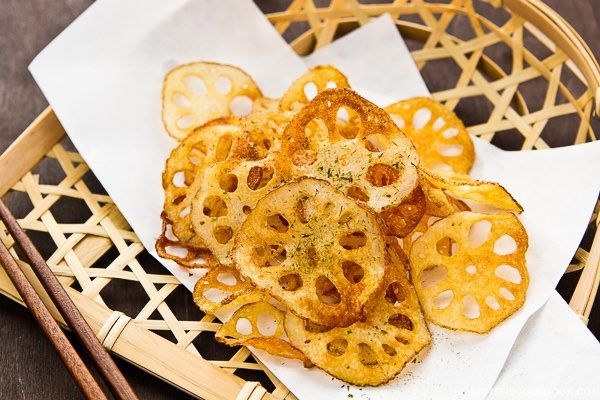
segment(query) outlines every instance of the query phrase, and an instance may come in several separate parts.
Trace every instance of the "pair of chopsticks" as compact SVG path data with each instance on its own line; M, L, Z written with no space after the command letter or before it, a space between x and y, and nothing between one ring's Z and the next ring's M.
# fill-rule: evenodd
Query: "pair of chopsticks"
M71 330L79 339L115 398L124 400L137 399L135 394L106 350L101 344L58 280L53 274L45 261L1 199L0 200L0 218L4 223L14 239L26 255L32 269ZM105 394L62 331L4 244L0 240L0 261L9 277L25 303L56 350L79 387L88 399L108 399Z

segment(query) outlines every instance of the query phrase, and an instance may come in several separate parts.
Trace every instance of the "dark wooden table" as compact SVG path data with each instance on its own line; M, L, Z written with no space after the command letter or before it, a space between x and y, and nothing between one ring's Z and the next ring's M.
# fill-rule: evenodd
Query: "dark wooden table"
M40 50L91 4L92 0L0 0L0 152L7 148L20 132L48 105L27 70L27 65ZM81 395L56 354L26 309L0 295L0 399L81 399ZM600 58L600 0L547 0L548 4L558 11L583 37L596 55ZM189 398L165 383L124 362L117 362L141 399ZM578 276L574 275L563 279L557 288L566 299L570 297ZM593 312L590 328L596 337L600 337L600 313L597 306ZM283 0L260 1L262 7L271 9ZM190 296L181 302L191 302Z

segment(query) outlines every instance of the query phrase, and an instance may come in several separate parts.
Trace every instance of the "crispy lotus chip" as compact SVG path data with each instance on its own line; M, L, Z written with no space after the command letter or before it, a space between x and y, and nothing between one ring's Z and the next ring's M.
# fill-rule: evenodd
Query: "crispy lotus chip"
M292 84L283 95L278 105L282 111L296 111L311 101L314 96L327 89L336 88L346 88L350 87L347 78L338 70L332 66L328 65L314 67L296 80Z
M472 141L462 122L454 112L432 99L423 97L416 97L389 105L385 109L396 123L414 144L420 157L422 165L430 168L441 169L461 173L468 173L473 165L475 154Z
M235 239L233 257L236 267L259 288L265 290L295 313L318 324L329 326L348 326L362 317L363 307L372 295L379 289L387 264L385 241L375 216L370 211L348 198L324 181L307 178L280 187L261 199L247 217Z
M165 128L170 135L178 140L182 140L186 137L196 128L212 120L234 115L239 117L251 113L254 100L262 97L260 90L251 77L239 68L227 65L207 62L197 62L179 66L168 72L163 82L162 99L162 117Z
M489 205L503 210L512 211L519 213L523 211L522 207L510 194L505 188L498 183L475 180L466 175L458 174L436 170L432 170L420 167L418 170L421 179L428 182L431 188L447 191L452 195L462 199L471 200L480 203ZM433 193L434 189L430 189Z
M266 302L262 301L248 304L243 306L235 312L230 320L224 323L215 335L216 340L230 346L246 345L267 351L271 354L287 358L302 360L307 366L307 360L303 353L291 345L285 338L285 332L283 327L284 319L284 312Z
M232 264L231 252L233 245L233 236L237 233L248 214L262 197L283 183L283 179L279 174L271 157L260 160L233 160L217 163L207 168L199 179L201 187L193 201L191 217L194 230L219 261L224 264Z
M189 268L203 268L215 266L216 261L208 249L201 247L195 247L178 239L173 233L173 226L164 212L161 214L162 224L162 231L155 244L156 251L160 257L172 260L182 266Z
M239 303L243 304L252 303L265 300L268 296L254 288L251 283L243 278L235 268L221 264L209 270L204 276L199 279L194 288L193 297L195 303L204 313L213 314L221 307L226 305Z
M326 180L349 196L364 203L379 214L391 234L401 237L413 230L425 211L425 199L419 186L416 168L418 157L412 144L383 110L348 89L335 89L322 92L293 118L285 129L282 141L281 164L289 169L286 173L293 178L307 176ZM350 135L347 130L342 136L337 121L339 112L342 108L352 110L357 116L356 130Z
M470 212L458 212L435 223L419 238L413 244L410 252L411 276L427 319L443 327L480 333L486 333L515 312L523 305L529 282L525 256L528 245L527 233L517 217L511 213L502 213L489 215Z
M346 328L335 328L328 330L322 327L315 326L289 312L285 316L285 329L292 344L303 352L312 363L341 380L359 386L369 385L376 386L388 382L401 372L407 362L413 359L432 340L424 319L414 290L401 270L391 267L384 280L384 288L370 302L371 310L365 322L358 322Z

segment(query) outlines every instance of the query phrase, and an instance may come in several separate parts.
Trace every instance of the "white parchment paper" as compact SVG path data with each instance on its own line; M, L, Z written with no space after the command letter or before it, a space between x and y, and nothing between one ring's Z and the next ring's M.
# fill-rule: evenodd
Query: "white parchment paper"
M251 1L222 2L211 0L164 1L156 0L102 0L97 2L36 57L30 66L30 70L74 143L149 251L154 254L154 241L160 231L159 217L163 200L160 178L165 159L176 143L167 136L160 121L160 93L163 75L173 66L195 60L209 60L237 65L249 72L268 96L277 97L305 68L305 63L294 54ZM432 326L433 344L417 364L411 364L399 378L384 387L362 389L346 386L317 369L305 370L299 363L259 353L260 357L280 380L300 398L346 399L350 393L354 398L395 399L400 395L410 398L484 398L497 378L520 331L529 316L546 302L575 251L587 224L600 184L592 175L571 172L600 169L600 143L544 151L507 153L477 139L477 160L472 175L501 181L526 208L522 218L530 237L530 249L527 255L531 281L526 303L522 310L488 335L454 333ZM427 90L390 18L384 16L323 49L305 62L310 63L331 63L340 67L360 93L382 106L405 97L427 94ZM197 277L171 263L160 260L190 289Z

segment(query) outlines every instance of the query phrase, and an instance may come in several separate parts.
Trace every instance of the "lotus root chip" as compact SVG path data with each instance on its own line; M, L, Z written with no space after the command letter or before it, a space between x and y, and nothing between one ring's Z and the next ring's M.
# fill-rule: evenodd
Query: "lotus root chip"
M179 66L168 72L164 79L162 94L162 117L165 128L170 135L180 141L186 137L196 128L212 120L232 116L243 116L249 114L252 110L253 102L262 97L261 91L251 77L239 68L227 65L205 62L197 62Z
M297 349L290 344L286 339L283 325L284 321L284 312L265 301L261 301L244 305L233 314L232 318L223 324L215 334L216 341L232 346L246 345L264 350L273 355L299 360L307 364L306 357Z
M189 243L181 242L173 233L173 226L166 216L164 212L161 216L163 222L161 235L157 239L155 246L157 253L160 257L174 261L181 266L189 268L205 268L214 266L216 262L210 251L203 246L197 248Z
M385 108L396 123L414 144L424 166L458 173L468 173L473 165L475 154L472 141L462 122L453 111L432 99L421 97L417 97L395 103Z
M295 313L316 323L328 326L347 326L361 318L363 306L378 289L385 271L387 258L383 233L375 216L368 210L345 196L325 181L307 178L280 186L261 199L250 213L236 236L233 257L236 267L260 289L265 290Z
M347 78L338 70L332 66L326 65L313 67L295 81L292 84L283 95L278 105L282 111L296 111L311 101L315 95L327 89L336 88L346 88L350 87Z
M513 213L482 214L466 211L453 214L435 223L413 243L410 252L411 277L427 319L434 323L447 328L482 333L486 333L514 313L523 305L529 283L529 277L526 265L525 255L528 245L527 233L517 217Z
M292 344L303 352L312 363L335 377L351 384L362 386L366 385L375 386L388 382L402 371L407 362L411 361L432 340L421 311L415 292L402 271L398 269L391 269L385 276L382 290L370 301L370 311L366 321L355 323L347 327L329 329L313 325L293 314L288 312L285 318L285 329Z

